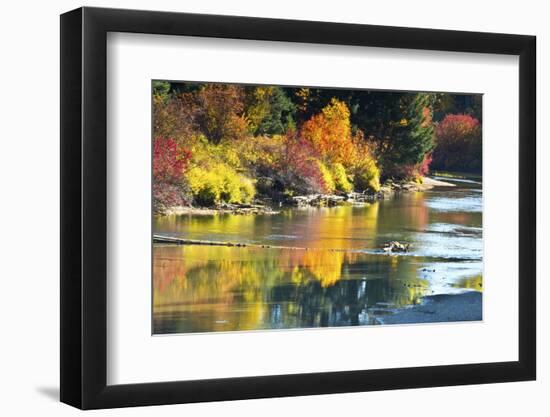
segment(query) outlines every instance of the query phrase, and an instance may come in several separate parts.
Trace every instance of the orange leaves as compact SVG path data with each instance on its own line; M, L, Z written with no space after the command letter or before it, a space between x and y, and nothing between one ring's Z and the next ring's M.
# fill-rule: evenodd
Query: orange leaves
M346 104L334 98L330 102L320 113L314 116L303 124L300 131L300 136L312 144L314 148L318 151L322 159L328 162L341 163L345 164L349 159L353 151L352 135L351 131L350 114L349 110Z

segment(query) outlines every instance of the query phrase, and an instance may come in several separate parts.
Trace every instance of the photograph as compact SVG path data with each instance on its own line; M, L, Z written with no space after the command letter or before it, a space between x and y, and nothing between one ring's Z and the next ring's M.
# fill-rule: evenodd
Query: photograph
M482 94L425 92L152 80L152 237L153 335L171 334L475 321L482 321L483 263Z

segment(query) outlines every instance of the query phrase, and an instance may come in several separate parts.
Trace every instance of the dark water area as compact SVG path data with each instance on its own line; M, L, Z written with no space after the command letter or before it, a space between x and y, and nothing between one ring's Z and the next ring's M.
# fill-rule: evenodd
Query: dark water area
M154 219L154 233L190 239L240 242L299 248L295 249L187 245L153 245L153 330L154 334L368 325L383 324L383 318L401 309L420 304L425 296L482 290L482 185L480 179L458 178L437 178L453 183L456 187L437 187L429 191L404 193L388 199L361 206L347 205L329 208L286 209L275 215L238 215L230 214L167 216ZM381 249L386 241L410 242L412 250L403 254L386 254Z

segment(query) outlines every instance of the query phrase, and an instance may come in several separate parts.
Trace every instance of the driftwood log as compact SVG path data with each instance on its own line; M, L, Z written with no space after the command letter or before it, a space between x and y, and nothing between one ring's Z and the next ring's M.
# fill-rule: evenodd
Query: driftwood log
M278 249L313 251L317 250L337 252L351 252L364 253L361 249L323 248L311 248L287 246L283 246L260 244L236 242L189 239L154 234L153 237L153 242L159 244L192 245L216 246L235 247L267 248ZM384 252L408 252L410 247L410 243L401 243L396 241L392 241L385 244L383 248Z

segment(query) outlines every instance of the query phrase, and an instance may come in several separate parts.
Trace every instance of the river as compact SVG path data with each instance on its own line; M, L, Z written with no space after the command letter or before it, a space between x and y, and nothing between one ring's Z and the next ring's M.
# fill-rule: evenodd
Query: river
M190 215L155 217L153 227L155 233L191 239L240 242L299 248L293 249L184 245L153 245L153 334L368 325L382 324L384 317L402 309L422 303L424 296L482 290L482 185L479 179L445 179L456 187L436 187L429 191L404 193L364 206L347 205L329 208L284 209L276 215ZM411 243L410 252L402 254L386 254L380 248L390 240Z

